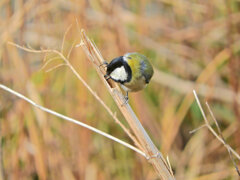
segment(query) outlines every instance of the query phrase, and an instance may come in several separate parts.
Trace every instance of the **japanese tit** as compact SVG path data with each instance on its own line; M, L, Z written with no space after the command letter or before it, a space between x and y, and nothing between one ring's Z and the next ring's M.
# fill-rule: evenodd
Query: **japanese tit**
M105 77L109 80L109 78L116 82L120 83L122 88L126 91L126 100L128 100L128 92L135 92L141 90L146 87L146 86L150 81L154 73L153 68L148 59L143 55L139 53L135 52L131 53L128 53L122 56L118 57L114 59L108 64L107 65L107 69Z

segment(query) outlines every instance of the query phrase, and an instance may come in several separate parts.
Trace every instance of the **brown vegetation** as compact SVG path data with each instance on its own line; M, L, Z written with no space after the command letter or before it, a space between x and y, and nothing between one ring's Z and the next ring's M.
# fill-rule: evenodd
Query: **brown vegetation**
M228 152L223 144L205 127L192 134L188 133L205 123L192 92L193 87L200 96L200 102L208 101L213 113L216 118L226 142L238 153L240 144L239 131L240 116L239 109L240 97L239 92L239 62L240 40L239 32L240 14L239 10L240 4L238 0L207 1L195 0L180 1L174 0L139 1L135 0L125 1L96 0L88 1L39 1L35 0L21 1L0 0L0 83L5 85L23 94L42 106L46 107L95 127L129 143L134 144L124 130L115 122L117 118L122 124L128 128L124 118L112 99L105 85L99 78L95 70L82 49L74 47L81 39L78 27L85 29L88 35L96 44L104 59L108 61L127 52L137 51L147 55L155 68L155 75L147 88L142 92L130 94L130 103L144 127L164 157L168 156L176 178L187 180L237 179L239 178ZM129 149L81 127L75 125L48 114L1 90L0 95L0 137L1 141L0 156L0 179L152 179L159 179L157 175L146 159ZM7 43L12 42L34 49L57 50L65 56L91 89L93 93L72 73L71 68L62 64L64 59L51 52L46 54L38 53L29 53ZM141 144L138 138L135 145L145 152ZM237 158L233 155L236 165L240 165ZM66 35L63 34L72 24L72 27ZM212 127L217 132L217 128L212 120ZM97 96L102 100L106 107L95 97ZM79 25L75 24L77 18Z

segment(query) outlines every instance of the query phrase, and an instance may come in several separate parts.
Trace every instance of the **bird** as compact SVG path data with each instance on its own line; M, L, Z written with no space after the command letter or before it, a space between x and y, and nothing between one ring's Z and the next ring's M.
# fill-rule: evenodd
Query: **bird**
M136 92L141 90L145 88L150 81L154 73L153 67L152 66L147 57L137 52L130 52L132 53L127 53L122 56L115 58L109 63L105 62L106 66L106 75L104 76L106 80L111 79L116 82L120 84L123 90L127 92L125 97L127 103L128 99L128 92Z

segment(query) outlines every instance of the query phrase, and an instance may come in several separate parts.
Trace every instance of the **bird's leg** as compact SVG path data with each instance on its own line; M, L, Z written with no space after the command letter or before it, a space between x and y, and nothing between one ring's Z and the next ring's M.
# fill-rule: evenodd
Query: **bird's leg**
M123 104L122 105L122 106L128 104L129 99L128 96L128 91L126 91L126 96L124 96L124 100L125 100Z
M126 91L126 93L125 100L128 101L129 100L128 95L128 91Z

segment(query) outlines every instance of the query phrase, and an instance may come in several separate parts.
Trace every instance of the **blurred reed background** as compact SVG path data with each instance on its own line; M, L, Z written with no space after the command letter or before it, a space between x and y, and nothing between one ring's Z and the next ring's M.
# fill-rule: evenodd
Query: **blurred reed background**
M240 0L132 0L128 1L94 0L14 0L0 0L0 83L4 84L25 95L41 105L86 123L131 143L128 137L99 103L76 78L68 68L62 67L47 73L45 72L61 62L56 59L42 69L44 56L39 54L28 53L8 44L8 40L21 45L28 45L37 49L43 48L60 49L64 33L69 26L73 25L65 40L64 53L67 53L71 45L80 41L80 35L74 18L78 19L80 28L84 28L89 37L93 39L104 57L108 61L127 52L136 51L147 55L155 68L155 74L151 83L144 91L138 93L130 94L130 103L153 140L164 155L168 155L177 180L226 180L239 179L227 151L206 128L201 129L192 135L189 131L201 126L204 122L192 93L192 88L196 89L202 103L208 101L219 123L227 142L239 153L240 149L240 133L239 128L240 118L239 105L240 101L238 93L239 89L240 65L239 59L240 49ZM114 179L121 180L134 179L138 180L145 179L153 180L158 178L153 169L147 161L132 151L116 143L82 128L36 109L22 100L0 90L0 105L1 173L2 179L64 179L71 180L76 179L97 180ZM81 48L74 48L69 60L80 74L124 123L124 120L96 73L87 60ZM47 55L46 59L51 59L51 55Z

